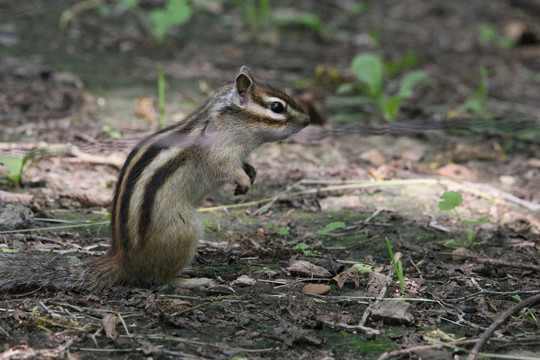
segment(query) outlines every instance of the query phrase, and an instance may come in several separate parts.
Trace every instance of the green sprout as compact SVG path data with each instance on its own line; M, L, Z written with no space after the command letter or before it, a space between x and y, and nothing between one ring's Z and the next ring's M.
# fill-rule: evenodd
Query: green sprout
M22 179L25 170L42 159L53 154L53 151L49 151L47 147L42 147L29 151L23 158L8 155L0 156L0 164L2 164L5 170L0 169L0 175L6 179L0 179L0 183L6 183L12 186L18 187L22 185Z
M384 120L390 122L395 120L403 100L412 97L414 94L413 89L428 77L428 72L421 70L410 71L398 80L397 92L392 96L385 91L387 83L391 80L395 73L404 68L414 65L417 61L413 54L409 52L401 62L389 63L385 63L378 55L371 53L365 53L357 55L352 61L351 66L354 74L360 83L359 85L351 84L344 84L338 89L338 93L342 93L354 90L364 94L379 110Z
M459 192L453 191L447 191L440 196L440 200L438 204L438 209L445 211L451 211L453 210L459 220L464 228L468 226L472 227L472 230L467 232L467 237L470 245L474 245L476 238L476 227L483 224L488 222L489 218L485 217L481 217L475 221L467 220L463 220L457 210L457 207L462 204L462 196Z
M400 284L400 291L403 296L404 294L404 281L403 268L401 260L396 261L394 255L391 244L388 238L388 237L385 238L386 242L389 253L390 256L396 273Z

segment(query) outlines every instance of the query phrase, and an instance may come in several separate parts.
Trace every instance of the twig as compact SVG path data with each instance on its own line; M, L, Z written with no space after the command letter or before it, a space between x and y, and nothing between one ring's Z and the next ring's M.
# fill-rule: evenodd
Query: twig
M380 331L360 324L355 325L351 325L343 323L332 322L327 320L322 320L323 324L324 324L331 327L332 328L337 327L348 330L359 330L368 335L374 336L380 334Z
M491 326L487 328L478 341L467 358L467 360L474 360L478 354L482 347L489 338L494 331L501 325L510 317L515 313L526 307L531 307L539 303L540 303L540 294L532 296L521 302L516 304L501 314L499 318L495 320Z
M388 274L384 285L375 301L370 304L366 309L363 314L362 318L358 326L364 326L367 320L371 314L375 305L376 305L383 300L387 293L388 289L392 283L393 281L393 274L395 270L393 266L390 266L390 269ZM377 331L378 333L378 330L374 330Z
M540 290L518 290L502 292L497 291L483 290L469 295L457 298L451 299L446 299L443 301L450 303L455 303L465 301L480 295L500 295L507 296L521 294L540 294Z
M126 335L132 343L134 341L127 327L127 325L124 320L120 313L118 313L116 314L118 318L122 324L124 328L125 332L126 330Z
M540 272L540 266L529 264L524 264L517 262L508 262L500 260L493 259L487 258L481 258L473 255L459 254L459 257L462 257L472 259L482 264L487 264L501 266L511 267L518 268L524 270L531 270L536 272ZM455 254L449 252L438 252L438 254L447 255L451 256Z
M415 346L403 349L383 353L377 360L386 360L390 359L390 358L417 352L418 351L424 350L439 349L445 346L450 347L453 345L460 344L460 345L467 344L476 343L478 340L466 340L464 341L459 341L451 342L443 344L437 344L425 345Z

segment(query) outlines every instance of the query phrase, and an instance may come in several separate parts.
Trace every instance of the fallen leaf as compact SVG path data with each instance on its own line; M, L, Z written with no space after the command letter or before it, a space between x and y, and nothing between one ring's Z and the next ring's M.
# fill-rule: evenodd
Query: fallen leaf
M333 279L337 284L340 289L349 281L354 283L356 289L357 288L359 287L359 275L358 271L356 267L353 266L348 269L335 276Z
M254 285L256 282L256 280L251 278L246 275L242 275L232 282L231 285L237 285L235 286L245 287Z
M527 162L528 166L531 167L540 168L540 159L534 158L529 158Z
M307 261L303 260L294 261L289 267L285 269L291 272L310 277L325 278L329 278L331 275L329 271L324 268L320 266L315 265Z
M401 156L403 160L413 162L417 162L421 160L424 156L424 150L422 149L408 149L410 150L405 150L401 155Z
M470 252L465 248L463 246L452 251L452 260L457 261L462 261L467 259L467 257L461 255L470 255Z
M307 284L303 287L302 292L304 294L312 294L321 295L326 293L330 291L331 289L332 288L328 285L324 284Z
M450 178L454 179L465 180L475 180L476 176L471 170L464 166L456 164L449 164L442 167L437 170L437 174Z
M148 121L154 122L157 121L157 117L156 112L154 106L154 101L152 98L139 96L136 100L134 114Z
M384 164L385 164L385 159L381 153L377 150L376 149L372 149L361 154L360 157L363 160L367 161L370 165L378 167Z
M372 272L369 276L368 283L366 287L365 293L365 296L378 297L385 284L387 277L386 275L376 272Z
M319 200L320 207L323 212L330 211L334 212L339 211L346 209L357 208L361 206L361 201L359 197L354 195L345 195L337 197L329 197Z
M116 330L116 316L113 312L109 314L105 315L102 320L103 327L106 335L109 339L113 340L113 341L117 339L119 335L117 331Z

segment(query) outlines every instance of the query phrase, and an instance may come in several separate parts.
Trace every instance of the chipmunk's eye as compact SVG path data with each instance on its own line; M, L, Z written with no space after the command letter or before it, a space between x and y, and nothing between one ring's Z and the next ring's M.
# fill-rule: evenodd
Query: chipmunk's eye
M271 111L272 111L275 113L282 113L285 111L285 107L284 106L281 102L276 101L271 103L270 103L269 107Z

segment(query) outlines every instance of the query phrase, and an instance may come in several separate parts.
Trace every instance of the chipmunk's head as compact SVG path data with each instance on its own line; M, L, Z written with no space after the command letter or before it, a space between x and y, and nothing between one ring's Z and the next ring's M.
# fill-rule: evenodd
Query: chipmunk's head
M233 85L231 103L222 109L222 115L227 116L229 125L234 122L234 127L248 135L260 137L261 142L282 140L306 127L310 121L309 115L303 106L298 104L287 94L268 85L256 82L252 74L246 66L242 66Z

